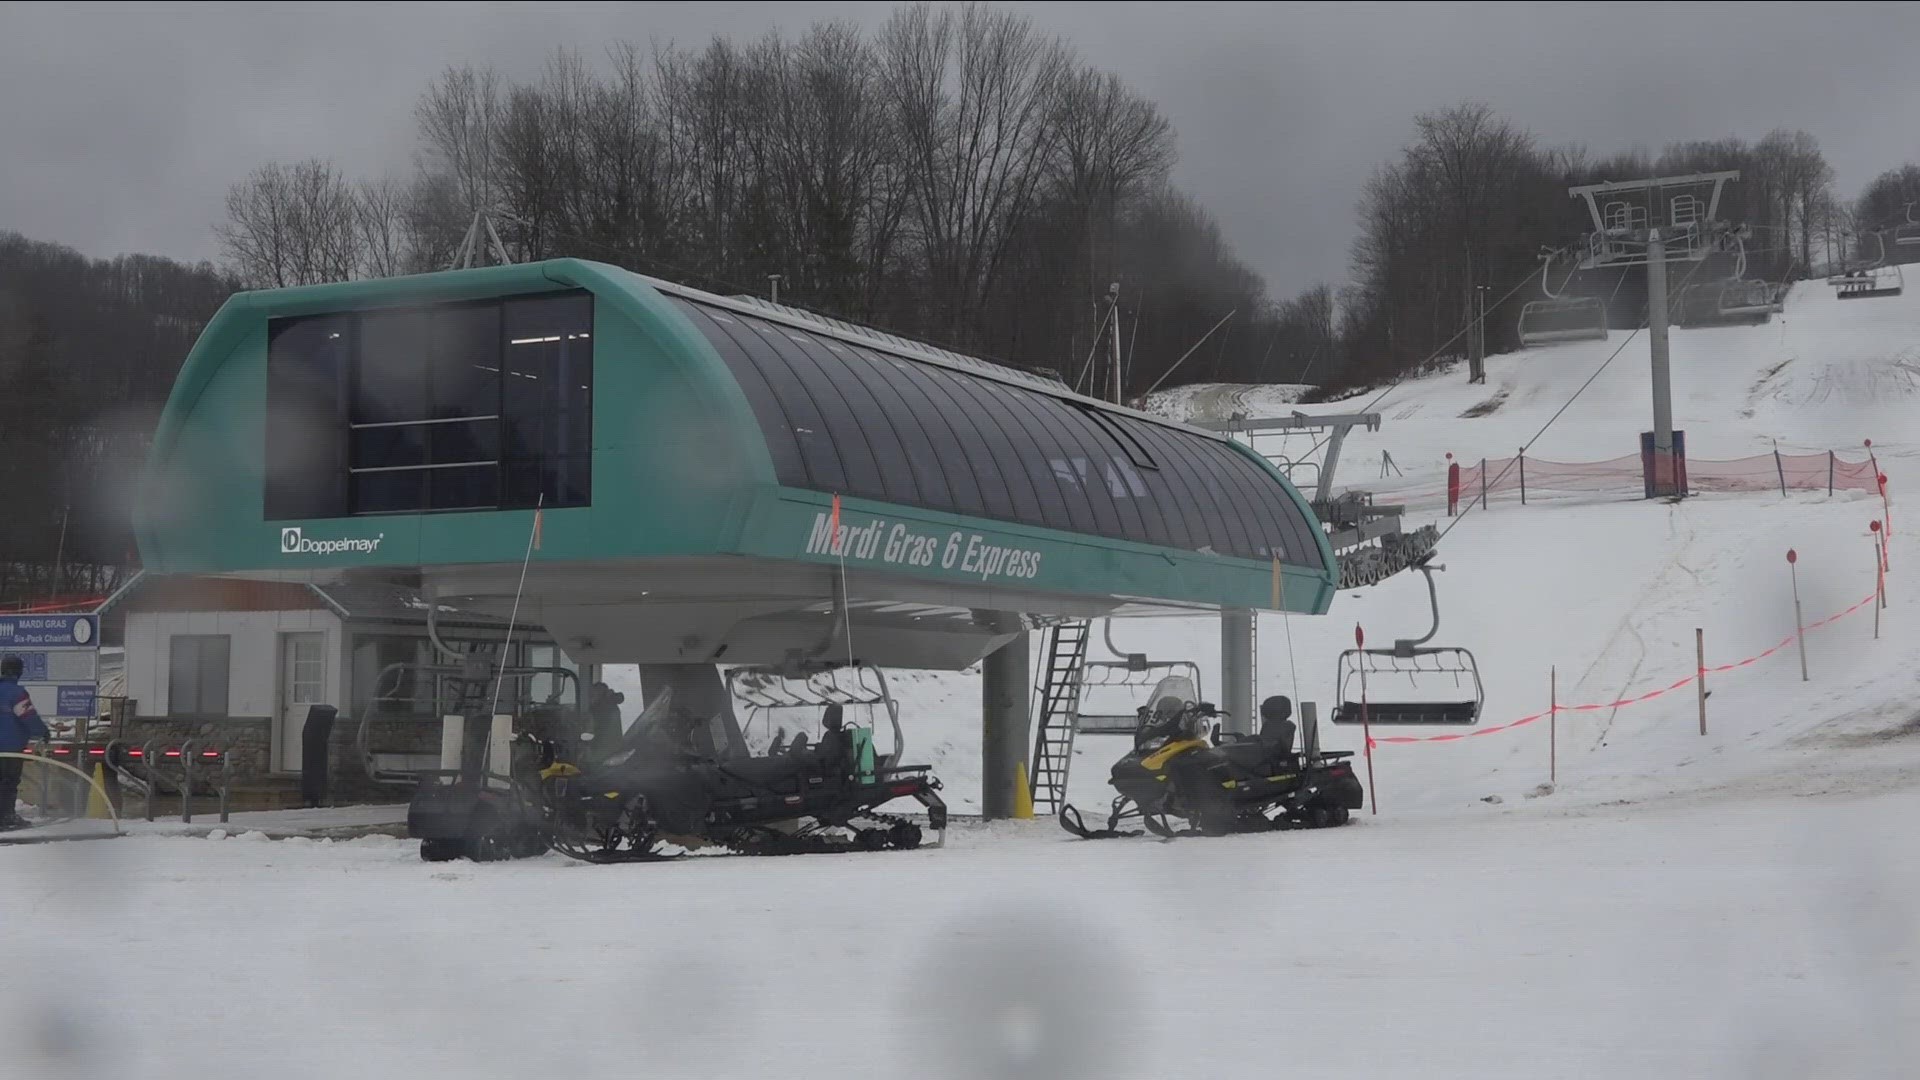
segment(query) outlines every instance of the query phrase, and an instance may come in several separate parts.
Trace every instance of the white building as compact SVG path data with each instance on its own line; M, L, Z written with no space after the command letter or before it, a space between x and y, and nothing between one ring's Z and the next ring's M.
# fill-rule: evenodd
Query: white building
M338 708L335 744L352 743L362 721L379 722L384 739L437 747L439 713L428 679L414 681L389 666L431 663L434 654L427 632L427 605L410 589L386 585L316 586L268 581L143 575L109 600L100 612L110 634L115 628L125 648L121 674L129 717L120 738L217 742L236 751L236 766L251 774L293 775L302 765L302 727L313 704ZM504 621L443 607L438 622L441 638L454 648L500 645L507 630ZM506 663L573 667L540 627L517 627ZM530 695L537 701L553 689L551 680L535 680ZM384 670L388 686L377 685Z

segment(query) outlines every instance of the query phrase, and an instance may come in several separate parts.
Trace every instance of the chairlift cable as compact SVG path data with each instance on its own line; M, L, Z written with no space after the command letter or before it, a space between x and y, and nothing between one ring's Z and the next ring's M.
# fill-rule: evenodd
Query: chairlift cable
M1358 411L1364 413L1372 411L1375 406L1411 375L1425 371L1430 364L1471 329L1484 322L1486 316L1482 313L1469 318L1464 325L1420 362L1407 368L1391 383ZM1533 270L1527 270L1510 289L1486 308L1489 312L1497 309L1533 279ZM1313 445L1302 457L1309 456L1327 443L1332 437L1330 432Z
M1565 412L1647 326L1644 320L1641 325L1634 328L1627 337L1559 408L1519 449L1522 456ZM1471 502L1440 533L1434 542L1435 547L1448 536L1455 527L1476 508L1477 503ZM1510 458L1499 474L1487 483L1489 488L1496 486L1514 467L1521 457ZM1678 285L1682 289L1703 264L1704 260L1695 263ZM1621 274L1622 283L1626 275Z

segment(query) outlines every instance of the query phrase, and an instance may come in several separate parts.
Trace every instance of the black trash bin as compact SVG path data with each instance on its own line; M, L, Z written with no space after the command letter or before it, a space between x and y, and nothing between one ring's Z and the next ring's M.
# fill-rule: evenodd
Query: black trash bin
M311 705L302 732L301 793L305 807L315 808L327 805L329 796L331 766L330 744L332 730L337 713L336 707L329 705Z

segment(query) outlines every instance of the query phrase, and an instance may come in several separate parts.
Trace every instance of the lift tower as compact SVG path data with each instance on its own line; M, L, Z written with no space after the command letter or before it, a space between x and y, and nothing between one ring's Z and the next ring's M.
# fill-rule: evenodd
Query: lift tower
M1737 170L1572 186L1568 196L1585 199L1594 227L1584 240L1580 269L1645 265L1648 269L1648 324L1651 359L1653 418L1651 453L1647 456L1647 495L1651 497L1684 495L1684 467L1675 453L1669 373L1667 263L1676 261L1699 262L1716 251L1728 250L1739 230L1717 222L1717 212L1725 182L1740 179Z

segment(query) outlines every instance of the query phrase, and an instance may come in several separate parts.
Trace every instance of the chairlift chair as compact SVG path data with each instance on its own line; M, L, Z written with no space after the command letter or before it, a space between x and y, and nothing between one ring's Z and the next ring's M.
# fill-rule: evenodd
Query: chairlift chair
M1566 297L1564 281L1561 293L1555 293L1548 282L1551 264L1561 253L1558 249L1543 252L1540 284L1544 299L1529 301L1522 306L1516 333L1522 347L1572 340L1604 340L1607 335L1607 316L1604 303L1597 297Z
M1338 659L1336 686L1338 700L1330 720L1337 725L1373 723L1385 725L1473 725L1479 720L1484 704L1484 690L1474 655L1464 647L1427 645L1440 628L1437 592L1432 573L1445 567L1431 565L1431 555L1415 566L1426 577L1433 622L1427 634L1417 639L1396 639L1390 648L1357 648L1344 651ZM1403 686L1412 693L1402 697L1398 692ZM1443 692L1434 691L1435 683L1444 683ZM1388 692L1376 698L1379 688Z
M1076 707L1076 731L1083 734L1132 734L1137 726L1138 710L1143 704L1151 713L1162 700L1177 699L1189 704L1203 700L1201 674L1197 664L1191 661L1150 661L1138 657L1124 660L1086 661L1082 665L1079 702ZM1112 706L1098 707L1092 704L1089 691L1126 690L1131 698L1124 712L1113 710ZM1147 691L1143 701L1139 699L1141 690Z
M1680 326L1717 326L1747 323L1755 324L1768 322L1776 309L1772 284L1762 279L1731 279L1698 283L1681 289L1673 302L1673 321Z
M726 676L727 691L744 714L741 727L750 754L767 754L779 733L793 727L795 736L805 733L812 742L823 736L822 724L829 708L838 707L849 729L864 728L863 740L876 736L885 724L892 742L883 754L875 747L875 768L888 770L899 763L904 746L898 703L893 699L883 670L868 664L793 670L771 667L745 667L729 669Z
M1769 321L1774 310L1772 284L1762 279L1742 279L1724 283L1720 288L1714 317L1716 321L1727 323L1751 322L1762 323Z
M1894 234L1894 243L1899 246L1920 246L1920 220L1916 220L1914 216L1914 209L1915 203L1907 203L1904 208L1906 221L1896 226Z
M1871 233L1877 243L1877 257L1870 263L1843 266L1840 272L1827 278L1827 284L1835 287L1837 299L1864 298L1901 295L1904 285L1904 277L1900 264L1887 264L1884 234L1878 231Z
M1608 330L1604 303L1597 296L1529 301L1522 305L1518 328L1519 342L1525 347L1564 341L1606 339Z
M361 713L354 740L355 753L369 782L395 786L417 786L421 781L453 775L443 767L440 752L427 750L418 738L400 740L404 745L391 745L392 728L415 729L424 724L438 728L449 710L469 714L478 700L486 700L488 709L504 706L517 714L522 704L576 713L582 705L578 672L559 666L493 666L483 654L472 654L466 663L393 663L381 669L375 677L372 701ZM546 701L530 701L536 679L548 679ZM477 725L468 732L470 742L482 738L485 730ZM423 704L431 707L430 715L413 711ZM381 711L382 706L401 709L398 715Z

